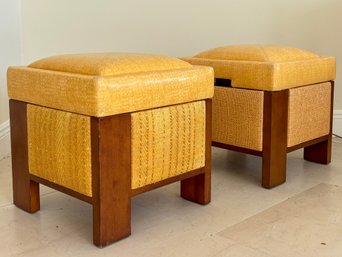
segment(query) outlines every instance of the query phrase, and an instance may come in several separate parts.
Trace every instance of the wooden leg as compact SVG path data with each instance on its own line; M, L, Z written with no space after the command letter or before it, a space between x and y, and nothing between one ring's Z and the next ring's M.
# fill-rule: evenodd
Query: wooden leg
M210 203L211 197L210 190L211 192L210 186L211 182L210 181L210 174L207 173L209 172L204 172L204 173L181 181L181 195L184 199L197 203L204 205ZM202 168L205 169L207 168Z
M206 102L206 128L205 163L205 167L203 167L203 173L198 175L181 181L181 196L185 199L201 204L208 204L211 200L211 144L212 126L211 128L212 120L211 122L212 116L212 102L209 98Z
M283 90L281 91L268 91L264 93L263 139L262 172L262 186L266 188L271 188L286 182L286 166L287 144L287 126L288 104L288 90Z
M27 124L26 103L14 100L10 100L10 117L11 137L12 159L13 192L13 201L16 206L30 213L34 213L40 209L39 184L30 180L28 161L28 152L27 129Z
M95 245L102 247L128 236L131 234L131 121L129 113L102 118L92 118L91 125L92 149L92 169L93 213L93 240Z
M304 158L305 160L317 163L324 164L329 164L331 161L331 145L332 139L331 135L330 135L328 140L309 146L304 148Z

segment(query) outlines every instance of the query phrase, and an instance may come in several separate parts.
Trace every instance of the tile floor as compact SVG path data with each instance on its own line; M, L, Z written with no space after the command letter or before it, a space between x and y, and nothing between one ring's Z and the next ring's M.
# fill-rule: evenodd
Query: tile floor
M220 257L227 256L242 257L274 256L295 257L312 256L342 257L342 142L334 138L333 149L333 161L329 166L315 164L302 160L302 150L297 151L288 155L287 183L271 190L264 189L260 186L261 166L261 158L213 148L213 168L212 203L206 206L201 206L184 200L179 197L179 187L178 183L135 197L132 202L132 235L103 249L96 248L92 243L92 224L91 207L87 204L45 187L41 186L41 210L35 214L28 214L13 206L11 186L11 166L9 157L0 161L0 256L50 257L123 256L188 256L215 256Z

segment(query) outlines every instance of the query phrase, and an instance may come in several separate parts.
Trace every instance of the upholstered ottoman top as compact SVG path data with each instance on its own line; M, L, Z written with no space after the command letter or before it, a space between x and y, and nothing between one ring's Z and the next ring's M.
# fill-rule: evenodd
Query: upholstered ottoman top
M9 67L8 72L8 93L10 98L53 108L93 116L100 117L176 104L213 97L213 72L211 67L195 67L188 63L178 59L170 57L154 55L119 53L98 53L91 54L63 55L42 59L26 67Z
M216 78L230 79L233 87L247 88L252 89L273 91L326 81L335 79L336 69L335 58L321 56L296 48L283 46L267 45L239 45L235 46L230 46L220 47L200 53L191 58L182 58L186 61L192 64L210 66L214 68Z

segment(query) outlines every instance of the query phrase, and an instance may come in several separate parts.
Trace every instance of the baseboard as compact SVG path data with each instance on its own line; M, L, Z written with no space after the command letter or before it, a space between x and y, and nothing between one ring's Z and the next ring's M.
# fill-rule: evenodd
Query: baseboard
M5 157L8 156L11 150L10 145L10 127L9 122L8 120L0 124L0 160Z
M333 117L333 133L338 135L342 136L342 110L334 110Z

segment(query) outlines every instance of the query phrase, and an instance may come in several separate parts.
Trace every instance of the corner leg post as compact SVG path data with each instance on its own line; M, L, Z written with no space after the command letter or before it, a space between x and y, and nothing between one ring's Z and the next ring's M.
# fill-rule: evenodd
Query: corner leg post
M288 90L283 90L281 91L266 91L264 94L263 142L262 165L262 186L265 188L271 188L280 185L286 181L286 169L287 147L287 129L288 107Z
M11 134L12 168L13 190L13 201L16 206L29 213L34 213L40 209L40 205L39 184L30 180L28 160L28 145L27 122L27 105L26 103L14 100L10 100L10 120Z
M206 103L206 127L205 150L205 165L202 169L203 173L198 175L181 181L181 197L188 200L204 205L210 203L211 199L211 151L212 129L211 121L212 117L212 100L207 98Z
M129 113L101 118L92 117L91 122L92 167L93 217L93 241L96 246L102 247L126 237L131 234L131 133L131 121Z

